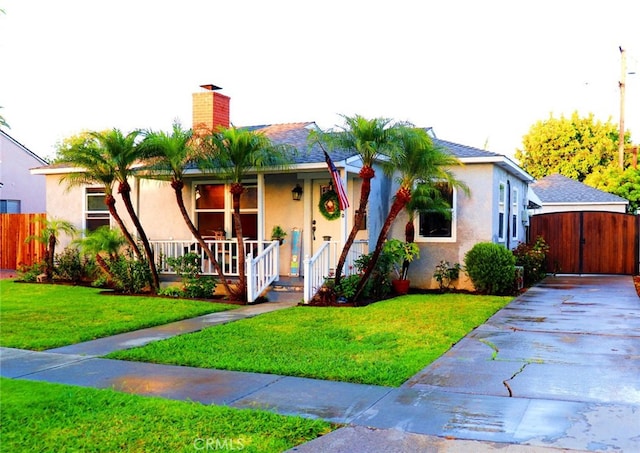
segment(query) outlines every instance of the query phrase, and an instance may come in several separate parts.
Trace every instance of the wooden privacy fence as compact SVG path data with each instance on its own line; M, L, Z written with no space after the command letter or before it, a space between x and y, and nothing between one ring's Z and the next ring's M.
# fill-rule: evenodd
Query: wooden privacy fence
M36 219L45 217L45 214L0 214L0 235L1 239L0 252L0 269L17 269L19 265L31 265L40 261L44 258L46 247L40 241L32 240L27 243L25 241L30 236L35 236L39 235L43 227L42 222L35 221Z
M566 212L550 213L532 216L529 233L531 244L541 235L550 247L547 257L547 271L574 274L622 274L633 275L639 273L640 237L640 216L610 212L583 211L585 212Z

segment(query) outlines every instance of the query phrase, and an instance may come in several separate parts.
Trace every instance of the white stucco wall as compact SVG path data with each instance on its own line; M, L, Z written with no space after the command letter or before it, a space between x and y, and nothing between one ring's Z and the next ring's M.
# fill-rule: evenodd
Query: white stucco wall
M42 175L32 175L29 169L45 165L43 161L32 154L25 148L6 134L0 132L0 181L2 185L0 189L0 199L7 200L20 200L20 213L42 213L46 212L45 179Z

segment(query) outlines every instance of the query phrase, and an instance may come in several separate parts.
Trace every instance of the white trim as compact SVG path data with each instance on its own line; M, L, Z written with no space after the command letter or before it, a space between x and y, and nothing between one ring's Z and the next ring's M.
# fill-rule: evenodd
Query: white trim
M447 237L427 237L419 235L420 227L420 216L416 215L414 219L415 236L414 241L417 243L453 243L457 242L457 194L458 192L456 187L452 187L452 195L451 218L451 236Z
M500 180L498 184L498 207L497 211L498 217L498 230L497 232L498 242L506 242L507 223L509 220L507 217L507 205L506 207L507 199L507 185L506 181ZM502 214L502 223L500 220L500 214Z

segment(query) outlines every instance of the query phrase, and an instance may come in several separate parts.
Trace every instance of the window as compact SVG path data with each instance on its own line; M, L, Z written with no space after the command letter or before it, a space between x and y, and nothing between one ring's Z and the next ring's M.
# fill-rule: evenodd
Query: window
M198 231L204 236L214 236L217 231L231 232L231 238L236 236L232 216L233 212L232 201L228 186L224 184L197 184L195 188L195 207ZM258 238L258 200L256 183L244 183L245 190L240 199L240 216L244 238Z
M0 213L17 214L21 212L21 204L20 200L0 200Z
M506 218L505 220L506 198L506 188L505 183L500 182L499 186L499 190L498 225L498 238L501 242L505 240Z
M512 216L511 235L512 239L518 239L518 224L519 208L518 193L518 189L514 188L512 191L512 199L511 218Z
M105 202L105 191L104 187L90 187L85 189L85 229L89 231L93 231L102 226L110 226L110 214L107 206Z
M443 200L450 206L449 212L445 214L441 212L431 211L421 212L416 216L417 224L416 228L417 232L417 241L434 242L450 242L455 241L456 221L455 211L456 201L456 193L455 189L446 183L440 183L437 187Z

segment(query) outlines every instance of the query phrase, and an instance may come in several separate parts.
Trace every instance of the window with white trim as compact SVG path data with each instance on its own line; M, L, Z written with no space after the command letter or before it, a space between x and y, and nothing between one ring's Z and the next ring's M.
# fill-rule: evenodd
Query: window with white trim
M505 218L506 200L506 184L500 181L499 188L499 195L498 218L498 237L499 241L505 241L505 235L506 223L507 219Z
M85 199L84 228L88 231L93 231L102 226L110 226L110 215L108 207L105 202L105 187L87 187L85 190Z
M437 187L443 200L450 206L448 214L436 211L419 212L416 216L416 241L421 242L452 242L456 240L456 214L455 210L457 194L456 189L447 183L438 183Z
M519 207L518 188L513 188L512 192L511 223L512 221L511 228L511 235L512 239L518 239L518 220L520 211Z
M227 238L236 236L234 223L232 217L233 211L232 200L229 190L229 185L220 183L200 184L195 186L195 208L197 228L203 237L215 237L222 231ZM258 209L257 182L243 183L245 191L240 198L240 216L244 238L257 238L258 232Z

